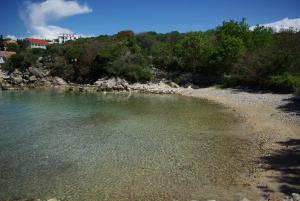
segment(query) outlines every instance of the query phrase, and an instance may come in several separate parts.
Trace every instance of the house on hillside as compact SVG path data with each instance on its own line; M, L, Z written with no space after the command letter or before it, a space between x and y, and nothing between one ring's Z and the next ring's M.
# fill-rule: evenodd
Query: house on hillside
M80 38L81 38L81 36L77 34L63 34L59 36L58 37L57 42L60 44L64 43L68 41L76 40Z
M46 49L47 45L49 44L48 41L44 40L31 38L28 38L24 41L26 41L28 47L32 49L37 48Z
M12 56L16 54L16 52L8 51L0 51L0 65L6 63L4 62Z

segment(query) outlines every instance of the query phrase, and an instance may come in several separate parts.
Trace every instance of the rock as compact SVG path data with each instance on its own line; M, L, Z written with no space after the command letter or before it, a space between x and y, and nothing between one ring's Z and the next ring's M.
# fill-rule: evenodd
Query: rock
M37 81L38 85L47 86L51 86L53 81L52 78L46 78L48 77L44 78L43 78Z
M14 75L16 76L11 76L11 82L14 84L18 85L22 83L23 81L23 79L21 75Z
M273 193L269 195L268 196L267 201L286 201L278 195L274 193Z
M78 90L79 92L83 92L84 91L84 87L79 87Z
M294 201L300 201L300 195L297 193L292 193L292 197Z
M4 90L8 90L12 87L11 84L8 83L4 81L4 82L1 83L1 88Z
M28 78L29 82L36 82L37 80L36 76L33 75Z
M29 67L28 70L28 72L32 75L36 76L37 78L41 78L49 75L49 71L37 68L31 67Z
M179 85L173 82L170 82L169 85L170 87L175 88L179 88Z
M11 77L12 76L18 77L16 76L22 76L22 73L17 69L16 69L11 73Z
M67 85L67 82L66 81L59 77L54 77L53 80L53 84L58 85Z
M56 198L50 198L52 199L48 199L47 201L60 201Z
M0 69L0 79L5 80L7 80L11 77L7 75L8 74L4 72Z
M242 198L242 199L237 200L239 201L250 201L250 200L246 198Z
M111 79L103 78L98 80L93 84L97 86L97 91L109 91L116 90L120 91L124 90L128 90L129 86L128 82L126 80L116 77L118 78L109 78Z

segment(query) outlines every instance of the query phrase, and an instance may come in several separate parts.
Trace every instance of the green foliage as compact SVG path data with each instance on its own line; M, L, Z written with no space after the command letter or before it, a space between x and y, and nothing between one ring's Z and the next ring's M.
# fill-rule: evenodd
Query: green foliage
M27 41L18 39L17 42L19 47L19 51L23 51L26 50L27 46L26 42Z
M234 38L238 38L242 40L245 44L248 40L250 32L249 27L246 22L245 18L240 21L241 22L231 20L227 22L223 22L223 25L216 28L216 36L218 39L222 39L224 36L230 36Z
M300 86L296 86L298 87L295 87L294 93L296 93L294 94L300 96Z
M242 39L233 36L227 35L221 35L220 37L219 35L218 46L217 45L216 50L213 54L210 61L211 65L216 66L217 66L216 70L217 68L218 73L230 73L234 64L241 60L245 53L245 47L243 42Z
M7 48L6 46L7 50L8 51L19 52L19 46L18 45L14 43L7 44Z
M194 32L187 34L184 38L178 45L178 50L179 54L181 57L184 64L184 70L187 71L198 71L207 72L206 68L208 67L208 61L213 51L213 47L211 42L205 34L200 32Z
M299 91L300 57L300 33L289 30L275 33L269 28L258 26L251 31L245 19L238 21L228 21L214 29L203 32L180 33L176 31L164 34L149 32L135 34L131 31L123 31L111 36L105 35L89 38L83 38L63 44L48 45L47 50L28 50L24 40L18 40L18 47L9 47L19 53L7 62L10 69L19 68L24 69L31 65L43 65L50 69L53 74L63 77L68 80L77 82L90 83L103 76L119 76L133 82L138 81L144 82L162 75L179 83L188 83L201 84L201 81L212 79L219 83L218 79L223 80L223 84L229 86L245 85L280 91ZM0 36L0 48L3 40ZM42 60L37 61L42 56Z
M264 48L267 48L271 46L273 42L273 32L271 28L267 28L260 26L256 26L252 32L250 32L249 37L247 41L247 48L249 48L249 50L253 51Z
M5 64L5 69L9 71L13 71L16 68L21 69L19 70L23 71L29 67L37 64L37 62L38 58L42 56L45 52L45 50L41 49L26 49L26 50L21 52L14 55L9 59L8 60L6 66Z
M280 91L291 92L295 91L296 93L300 86L300 75L298 75L282 74L284 75L272 76L270 82L270 87Z
M101 50L95 59L90 71L90 74L97 77L104 76L116 76L125 78L128 80L133 82L138 81L147 81L152 78L152 74L149 68L147 60L140 52L140 48L137 46L136 41L132 39L129 39L121 43L109 46Z
M3 35L0 35L0 51L4 51L5 45L4 47L4 42Z

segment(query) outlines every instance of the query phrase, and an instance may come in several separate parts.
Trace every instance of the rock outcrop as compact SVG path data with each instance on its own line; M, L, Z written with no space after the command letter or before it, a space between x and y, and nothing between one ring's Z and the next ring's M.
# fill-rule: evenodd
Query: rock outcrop
M89 91L105 92L114 91L118 92L123 91L135 91L147 93L166 94L171 94L179 92L180 88L176 83L168 81L163 78L160 82L136 83L130 84L124 79L117 77L109 78L105 77L98 80L92 85L86 85L70 84L61 78L57 77L50 76L50 74L47 70L31 67L26 70L22 72L16 68L12 73L7 73L0 71L0 84L1 88L5 90L12 89L19 89L41 87L51 87L55 86L68 88L69 90L82 92Z
M97 91L136 91L148 93L166 94L170 94L178 92L180 87L175 83L166 81L167 80L163 80L157 83L150 82L146 83L139 83L129 84L126 80L119 78L109 78L111 79L105 78L103 78L98 80L93 84L97 87Z
M93 84L97 87L97 91L114 91L112 90L120 91L129 90L129 86L128 82L124 79L123 79L116 77L118 78L113 78L107 79L109 78L103 78L98 80Z
M4 72L0 69L0 86L3 90L14 89L32 88L39 87L61 86L67 85L67 82L62 79L63 78L58 77L54 77L49 75L49 71L42 69L31 67L30 67L23 72L19 71L21 70L16 69L11 73Z

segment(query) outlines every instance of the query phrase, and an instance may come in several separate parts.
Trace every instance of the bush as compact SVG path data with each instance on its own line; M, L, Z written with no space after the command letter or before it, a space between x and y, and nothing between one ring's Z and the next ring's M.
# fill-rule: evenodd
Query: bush
M300 96L300 86L299 86L295 88L294 94Z
M271 89L277 90L283 92L297 92L295 91L299 90L300 84L300 77L299 75L295 75L283 74L285 75L273 76L271 77L270 84Z

